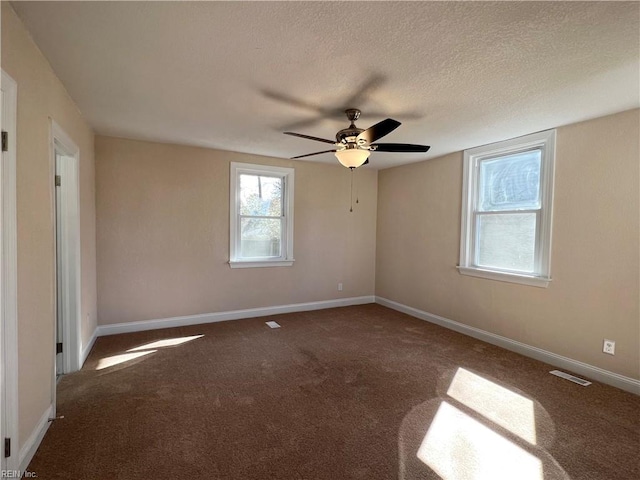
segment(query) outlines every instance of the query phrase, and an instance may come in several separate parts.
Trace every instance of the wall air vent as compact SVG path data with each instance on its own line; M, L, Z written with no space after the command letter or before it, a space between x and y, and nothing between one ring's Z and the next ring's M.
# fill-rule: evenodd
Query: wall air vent
M582 386L587 386L593 383L586 380L572 375L558 370L554 370L549 372L553 375L560 377L578 384Z

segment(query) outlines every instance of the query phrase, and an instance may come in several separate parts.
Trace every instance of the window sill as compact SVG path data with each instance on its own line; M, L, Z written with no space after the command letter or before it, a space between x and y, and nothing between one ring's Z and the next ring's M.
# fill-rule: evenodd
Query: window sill
M249 268L272 267L288 267L293 266L294 260L264 260L262 261L229 261L229 266L232 268Z
M550 278L530 275L526 275L488 270L472 267L468 267L458 266L457 268L460 274L505 282L522 284L532 286L544 288L548 287L551 280Z

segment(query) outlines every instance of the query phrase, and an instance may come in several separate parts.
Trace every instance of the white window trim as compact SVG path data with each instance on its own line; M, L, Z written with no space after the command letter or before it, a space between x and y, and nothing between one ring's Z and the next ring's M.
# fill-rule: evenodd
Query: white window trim
M464 153L460 261L458 268L459 273L476 277L540 287L547 287L551 279L551 248L555 155L556 130L549 130L509 140L467 150ZM474 245L473 236L475 232L473 222L478 182L479 161L488 158L527 150L540 147L542 151L541 174L541 204L540 217L536 234L536 260L535 270L539 274L531 275L478 266L474 264Z
M277 267L292 266L295 261L293 257L294 209L294 169L292 168L231 162L230 167L230 257L229 264L231 268ZM238 215L240 199L239 176L243 174L281 176L284 182L283 205L285 220L285 233L283 237L284 244L282 248L282 256L271 259L239 259L237 255L240 251L240 241Z

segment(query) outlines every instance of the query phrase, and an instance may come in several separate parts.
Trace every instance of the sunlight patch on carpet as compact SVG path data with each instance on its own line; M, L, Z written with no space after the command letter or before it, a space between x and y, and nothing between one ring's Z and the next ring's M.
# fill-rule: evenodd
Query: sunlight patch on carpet
M444 480L476 480L480 479L503 480L544 480L543 468L541 460L447 402L443 400L424 438L417 453L417 457L436 472Z
M194 340L202 337L205 335L193 335L195 336L178 337L159 340L152 342L127 350L127 352L132 352L144 350L154 349L167 347L171 347L183 344Z
M463 368L458 369L447 391L448 395L481 415L511 432L532 445L536 445L536 429L534 405L533 401Z
M96 370L100 370L124 363L149 354L156 352L158 350L148 350L148 351L128 353L107 357L100 359L96 368Z

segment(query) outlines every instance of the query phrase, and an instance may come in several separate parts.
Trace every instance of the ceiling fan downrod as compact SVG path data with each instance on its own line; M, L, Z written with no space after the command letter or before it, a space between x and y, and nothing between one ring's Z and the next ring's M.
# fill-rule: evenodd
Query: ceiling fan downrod
M351 108L345 110L345 114L350 122L350 126L337 132L336 137L337 143L346 144L355 144L350 147L355 148L356 141L356 137L365 130L359 128L355 125L355 121L357 121L360 116L361 112L359 109Z

